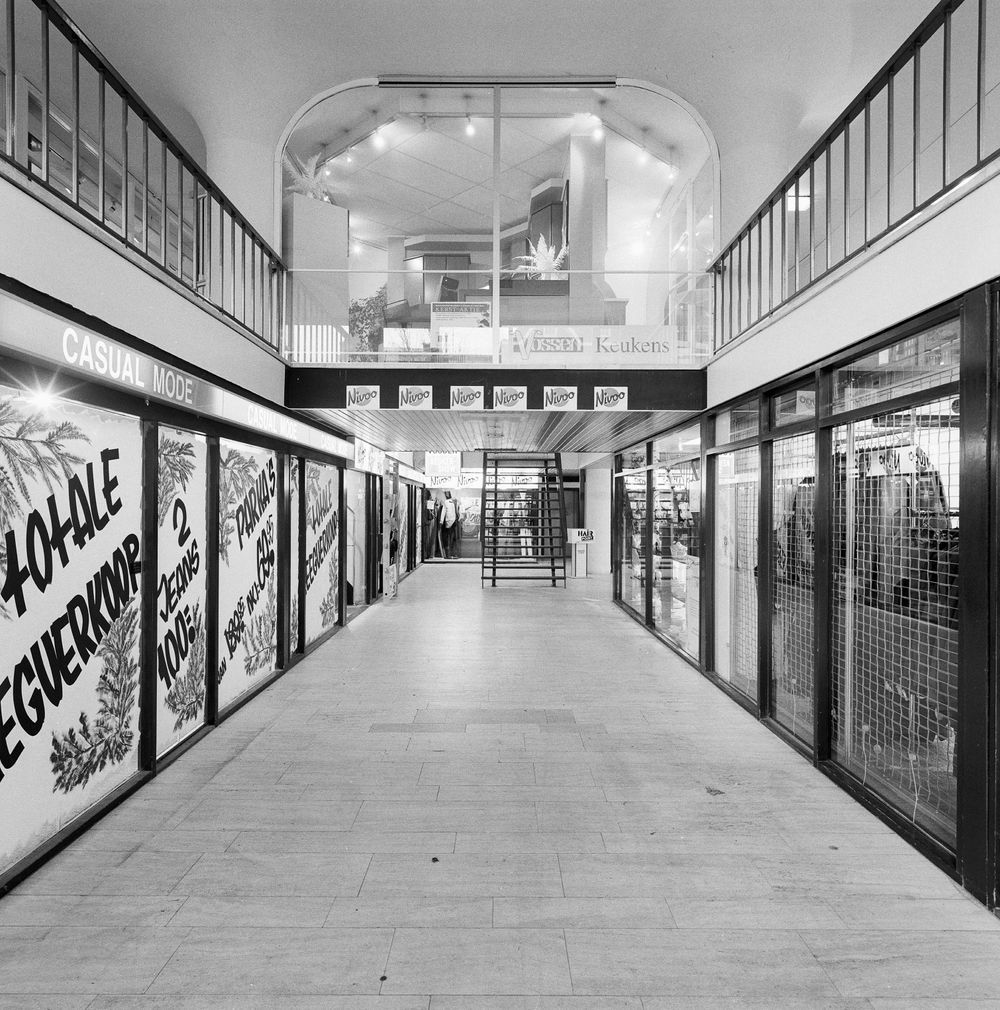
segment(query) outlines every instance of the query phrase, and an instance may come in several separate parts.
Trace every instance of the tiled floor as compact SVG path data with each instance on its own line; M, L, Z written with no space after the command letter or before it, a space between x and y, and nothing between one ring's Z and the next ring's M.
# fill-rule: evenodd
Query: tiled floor
M298 1010L697 1010L777 1007L787 1010L1000 1010L1000 923L837 788L610 604L607 579L574 582L568 590L530 587L481 591L474 566L426 567L402 584L399 599L375 606L0 902L0 1006L6 1010Z

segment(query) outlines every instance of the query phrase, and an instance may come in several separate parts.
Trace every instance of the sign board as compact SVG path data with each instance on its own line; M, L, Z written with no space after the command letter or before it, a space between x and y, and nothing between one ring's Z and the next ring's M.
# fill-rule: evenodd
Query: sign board
M528 364L537 366L610 368L632 365L687 366L695 363L689 351L682 362L678 349L676 326L655 325L601 325L526 325L501 328L500 347L501 362L506 365Z
M597 411L628 411L628 395L629 391L627 386L595 386L593 409Z
M527 386L496 385L493 390L493 410L503 411L525 410L527 406Z
M433 388L429 385L400 385L399 389L398 406L400 410L430 410L433 406Z
M559 386L545 386L543 393L543 409L553 411L573 411L578 409L578 402L577 387Z
M363 385L346 385L345 406L349 409L371 409L376 410L380 408L380 386L376 385L367 384Z
M386 455L384 451L360 439L356 439L354 446L354 468L376 474L384 474Z
M431 347L443 353L462 354L492 355L493 349L492 331L490 319L491 305L490 301L476 302L431 302L430 339Z
M567 528L567 543L589 542L593 542L594 538L594 530L585 528Z
M449 408L455 410L484 410L484 386L450 386Z
M136 350L116 340L91 333L54 314L15 297L0 293L0 345L10 347L63 370L150 400L155 400L336 455L348 458L352 455L351 443L221 387Z

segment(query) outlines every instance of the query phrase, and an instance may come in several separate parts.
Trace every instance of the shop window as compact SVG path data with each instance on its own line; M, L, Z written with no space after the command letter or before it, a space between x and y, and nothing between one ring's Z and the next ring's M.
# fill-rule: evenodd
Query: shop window
M306 462L305 504L306 508L305 548L306 566L306 645L311 645L337 624L339 617L339 524L340 471L335 467L311 461Z
M646 552L647 534L647 480L648 470L644 468L640 471L618 475L621 510L619 557L620 599L644 619L646 615L645 588L650 569ZM643 464L646 456L644 446L641 447Z
M722 412L717 416L715 441L718 446L756 436L759 430L759 409L757 399L752 399Z
M835 428L833 466L833 748L835 759L914 822L949 845L955 842L956 794L955 746L958 709L958 563L960 451L957 400L948 397Z
M157 555L159 572L157 606L157 754L164 753L204 724L206 682L207 534L207 441L204 435L162 426L158 434Z
M771 422L774 428L809 420L815 417L816 407L816 397L815 386L810 383L781 393L774 396L771 401Z
M287 457L289 498L289 534L290 586L289 645L289 655L296 653L300 650L299 615L301 606L299 589L300 569L299 535L300 525L299 507L301 491L301 460L297 457Z
M833 412L857 409L883 402L888 399L928 389L958 379L960 348L959 320L955 319L881 349L833 370Z
M757 644L757 558L758 548L759 450L756 446L716 456L714 579L715 629L715 669L718 676L751 699L757 698L758 653Z
M671 641L694 658L699 658L702 511L700 443L700 428L693 426L654 442L654 531L653 542L655 570L653 604L653 624Z
M804 743L811 744L813 739L814 547L814 526L816 471L814 436L810 433L774 442L773 451L772 512L770 527L769 561L771 585L771 716Z
M220 710L251 691L262 678L276 668L277 652L277 458L275 453L239 443L222 440L220 444L219 507L219 664L217 672Z

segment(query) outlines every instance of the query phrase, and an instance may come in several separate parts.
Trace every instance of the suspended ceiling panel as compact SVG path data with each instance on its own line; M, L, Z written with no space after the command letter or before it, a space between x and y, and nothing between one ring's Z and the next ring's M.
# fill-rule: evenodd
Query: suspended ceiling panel
M681 410L609 412L580 411L568 412L527 411L507 412L432 410L427 411L393 410L311 409L303 412L343 431L390 451L468 451L485 448L537 452L547 451L611 453L650 438L692 416L694 412Z

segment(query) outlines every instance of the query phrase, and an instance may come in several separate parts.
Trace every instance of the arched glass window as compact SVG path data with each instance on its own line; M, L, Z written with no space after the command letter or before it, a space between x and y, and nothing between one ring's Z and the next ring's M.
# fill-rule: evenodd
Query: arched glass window
M688 110L660 94L637 86L398 86L383 84L345 90L315 104L293 127L283 152L283 251L290 269L289 358L302 362L449 361L539 366L685 367L705 361L710 351L711 284L705 271L715 254L716 161L703 129Z

